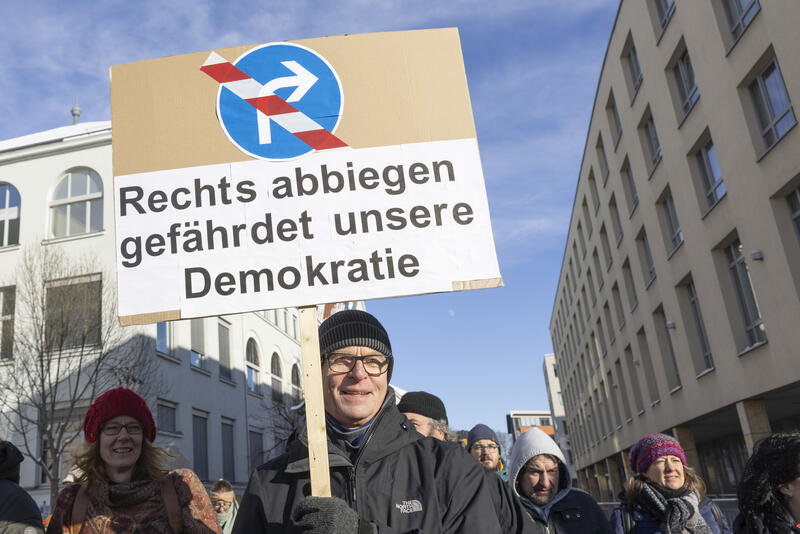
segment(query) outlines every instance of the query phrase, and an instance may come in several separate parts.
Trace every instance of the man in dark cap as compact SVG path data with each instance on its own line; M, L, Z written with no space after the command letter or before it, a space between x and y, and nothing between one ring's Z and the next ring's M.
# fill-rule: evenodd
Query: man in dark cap
M440 440L451 441L451 433L449 429L447 416L444 404L438 396L422 391L415 391L404 394L397 406L399 410L414 426L417 431L424 436L430 436Z
M508 472L501 460L501 451L496 434L493 430L486 425L482 424L477 424L469 431L467 441L467 449L471 456L479 463L489 470L496 473L503 481L507 481L508 477Z
M234 525L234 534L282 533L286 532L367 534L416 532L435 533L498 533L502 531L494 512L489 483L482 469L456 444L423 437L413 430L394 404L395 394L388 385L394 363L389 337L380 322L370 314L357 310L346 310L333 315L320 325L319 332L332 497L311 497L307 436L304 426L296 432L297 438L288 445L286 453L262 465L252 474Z
M42 534L44 530L39 509L35 502L26 491L19 486L20 474L20 465L24 458L20 451L10 442L0 440L0 532L11 534Z

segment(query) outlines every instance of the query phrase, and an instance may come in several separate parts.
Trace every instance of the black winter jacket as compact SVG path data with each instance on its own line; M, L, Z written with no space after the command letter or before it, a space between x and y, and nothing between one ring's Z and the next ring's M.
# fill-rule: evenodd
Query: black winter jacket
M0 533L7 534L38 534L44 531L38 506L28 493L18 485L19 477L19 464L25 459L18 449L11 442L0 441Z
M375 524L380 534L401 533L501 534L491 494L494 489L482 466L473 460L459 444L442 442L432 438L423 438L395 407L393 390L389 389L384 404L365 435L361 446L353 462L331 442L329 433L328 445L332 496L344 499L361 518ZM298 439L288 445L286 453L262 465L251 476L235 521L234 534L267 534L301 532L291 519L295 504L311 493L306 433L304 427L298 434Z
M565 497L553 504L549 511L547 522L535 512L528 509L530 519L534 527L532 532L543 534L611 534L611 529L605 515L595 500L587 493L578 489L571 489Z

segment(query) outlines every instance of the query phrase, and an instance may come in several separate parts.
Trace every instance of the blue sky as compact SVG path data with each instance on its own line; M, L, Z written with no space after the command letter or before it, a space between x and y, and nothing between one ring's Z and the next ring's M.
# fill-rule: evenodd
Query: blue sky
M4 74L0 79L0 140L71 124L70 110L77 95L84 121L110 120L108 69L110 65L230 46L343 34L443 27L459 27L483 165L498 255L505 288L371 301L367 309L380 318L390 333L396 358L394 383L408 390L428 390L444 399L452 427L465 430L480 422L505 430L505 414L511 409L547 409L542 369L543 354L552 351L548 328L595 88L617 7L614 0L516 0L494 3L478 0L451 2L341 0L337 3L294 0L290 2L136 1L4 1L0 5L0 17L6 22L1 42Z

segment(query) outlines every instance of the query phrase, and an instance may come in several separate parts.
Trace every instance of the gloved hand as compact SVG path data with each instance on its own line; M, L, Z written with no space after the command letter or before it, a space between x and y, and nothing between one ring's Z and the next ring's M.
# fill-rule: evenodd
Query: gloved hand
M293 521L307 533L316 534L370 534L378 532L376 527L370 523L360 519L355 511L351 509L344 500L333 497L312 497L303 498L295 507L293 514Z

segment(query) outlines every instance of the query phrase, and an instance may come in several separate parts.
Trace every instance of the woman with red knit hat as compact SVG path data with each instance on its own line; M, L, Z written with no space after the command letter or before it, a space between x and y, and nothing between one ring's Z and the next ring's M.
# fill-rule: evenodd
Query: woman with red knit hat
M86 414L83 427L87 448L75 461L81 473L77 483L68 485L59 493L53 514L47 530L48 534L166 534L181 532L188 534L220 534L216 516L204 487L195 474L187 469L168 471L166 467L167 453L152 443L157 432L152 415L143 398L131 390L120 387L105 392L93 402Z
M644 437L633 446L629 455L629 464L635 475L630 478L622 505L613 512L610 522L614 534L626 534L634 532L638 534L732 534L728 524L718 507L705 495L705 484L697 473L687 465L685 452L676 439L666 434L656 433Z

